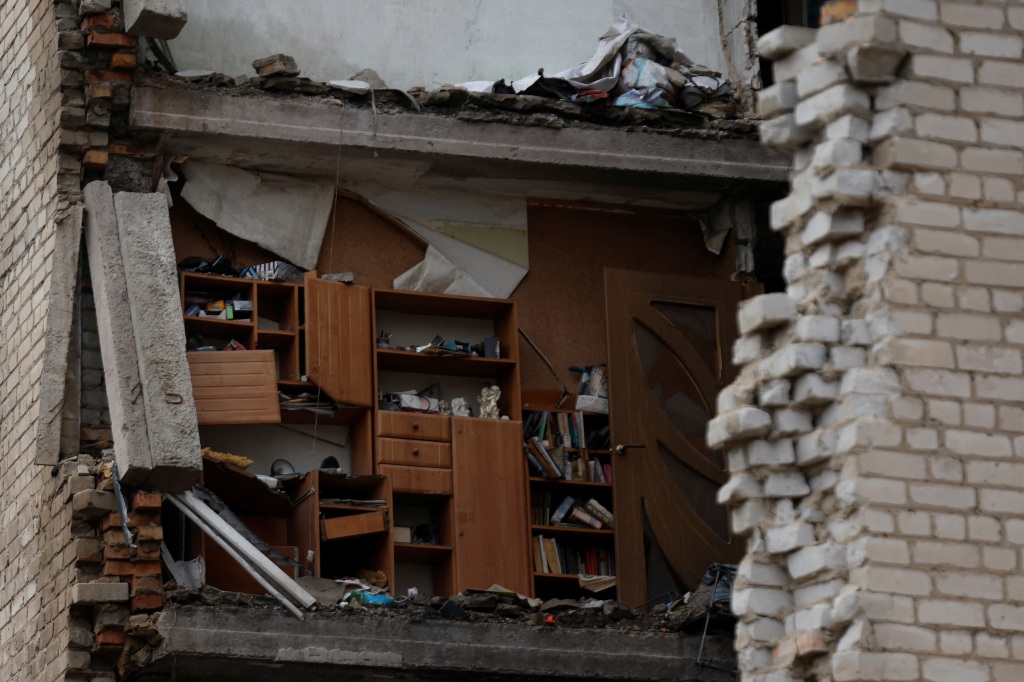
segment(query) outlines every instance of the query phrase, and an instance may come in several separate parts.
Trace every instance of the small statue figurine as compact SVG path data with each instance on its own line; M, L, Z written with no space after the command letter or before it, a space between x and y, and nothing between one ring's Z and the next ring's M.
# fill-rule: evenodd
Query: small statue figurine
M440 414L449 416L452 414L452 410L447 400L438 400L438 411Z
M452 399L450 408L452 416L465 417L471 416L470 409L465 398L459 397Z
M491 419L499 419L500 415L497 403L501 395L500 387L496 386L486 386L482 388L478 400L480 407L480 417Z

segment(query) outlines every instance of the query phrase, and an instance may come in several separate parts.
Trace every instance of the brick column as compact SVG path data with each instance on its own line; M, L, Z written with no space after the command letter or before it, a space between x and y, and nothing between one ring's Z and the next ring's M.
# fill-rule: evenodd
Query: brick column
M774 60L776 84L760 94L763 141L794 150L790 195L772 206L772 226L787 236L786 293L763 296L743 305L734 361L744 366L738 380L718 397L720 415L708 425L709 444L726 449L732 475L719 500L733 504L734 529L750 537L732 603L740 621L736 640L745 681L774 682L804 679L1004 682L1024 678L1024 581L1020 569L1024 533L1024 315L1024 5L996 1L842 0L826 6L820 31L785 26L760 39L761 55Z

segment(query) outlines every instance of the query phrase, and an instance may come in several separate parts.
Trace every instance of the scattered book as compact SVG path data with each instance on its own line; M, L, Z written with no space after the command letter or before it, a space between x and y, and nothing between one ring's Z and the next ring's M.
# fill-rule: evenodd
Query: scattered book
M603 525L602 521L577 506L574 506L569 513L569 518L596 529L601 529Z
M614 518L612 512L595 499L591 498L583 505L585 510L601 521L610 528L614 526Z

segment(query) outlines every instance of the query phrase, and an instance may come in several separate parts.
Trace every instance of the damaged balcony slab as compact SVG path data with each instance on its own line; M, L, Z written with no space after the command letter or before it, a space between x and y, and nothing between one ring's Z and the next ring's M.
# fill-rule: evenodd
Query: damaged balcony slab
M701 635L628 629L570 628L479 621L466 623L416 618L391 610L361 614L330 612L312 614L300 623L280 609L224 606L170 605L161 615L157 625L163 642L153 653L152 663L136 678L140 681L163 680L171 669L178 678L200 682L243 677L249 682L394 680L676 680L701 679L709 682L731 679L731 675L712 669L702 670L696 663ZM703 660L733 661L731 637L709 636L704 646Z
M130 120L134 131L170 132L167 152L207 161L253 169L305 175L336 174L340 144L346 165L363 158L378 169L419 159L418 179L430 176L528 183L567 181L615 186L620 193L661 190L726 191L740 184L747 186L770 185L773 192L786 181L791 158L786 154L763 147L755 139L703 139L652 133L641 128L577 127L550 127L462 121L454 117L401 111L376 114L370 107L338 106L339 100L229 95L214 91L144 85L135 89Z

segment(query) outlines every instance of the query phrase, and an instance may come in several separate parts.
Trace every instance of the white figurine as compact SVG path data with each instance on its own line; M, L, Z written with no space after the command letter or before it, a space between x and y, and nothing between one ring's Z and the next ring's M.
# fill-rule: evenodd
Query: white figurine
M486 386L482 388L478 400L480 407L480 418L499 419L500 415L497 403L501 395L500 387L496 386Z
M452 416L465 417L471 416L469 407L465 398L458 397L451 400L451 412Z

